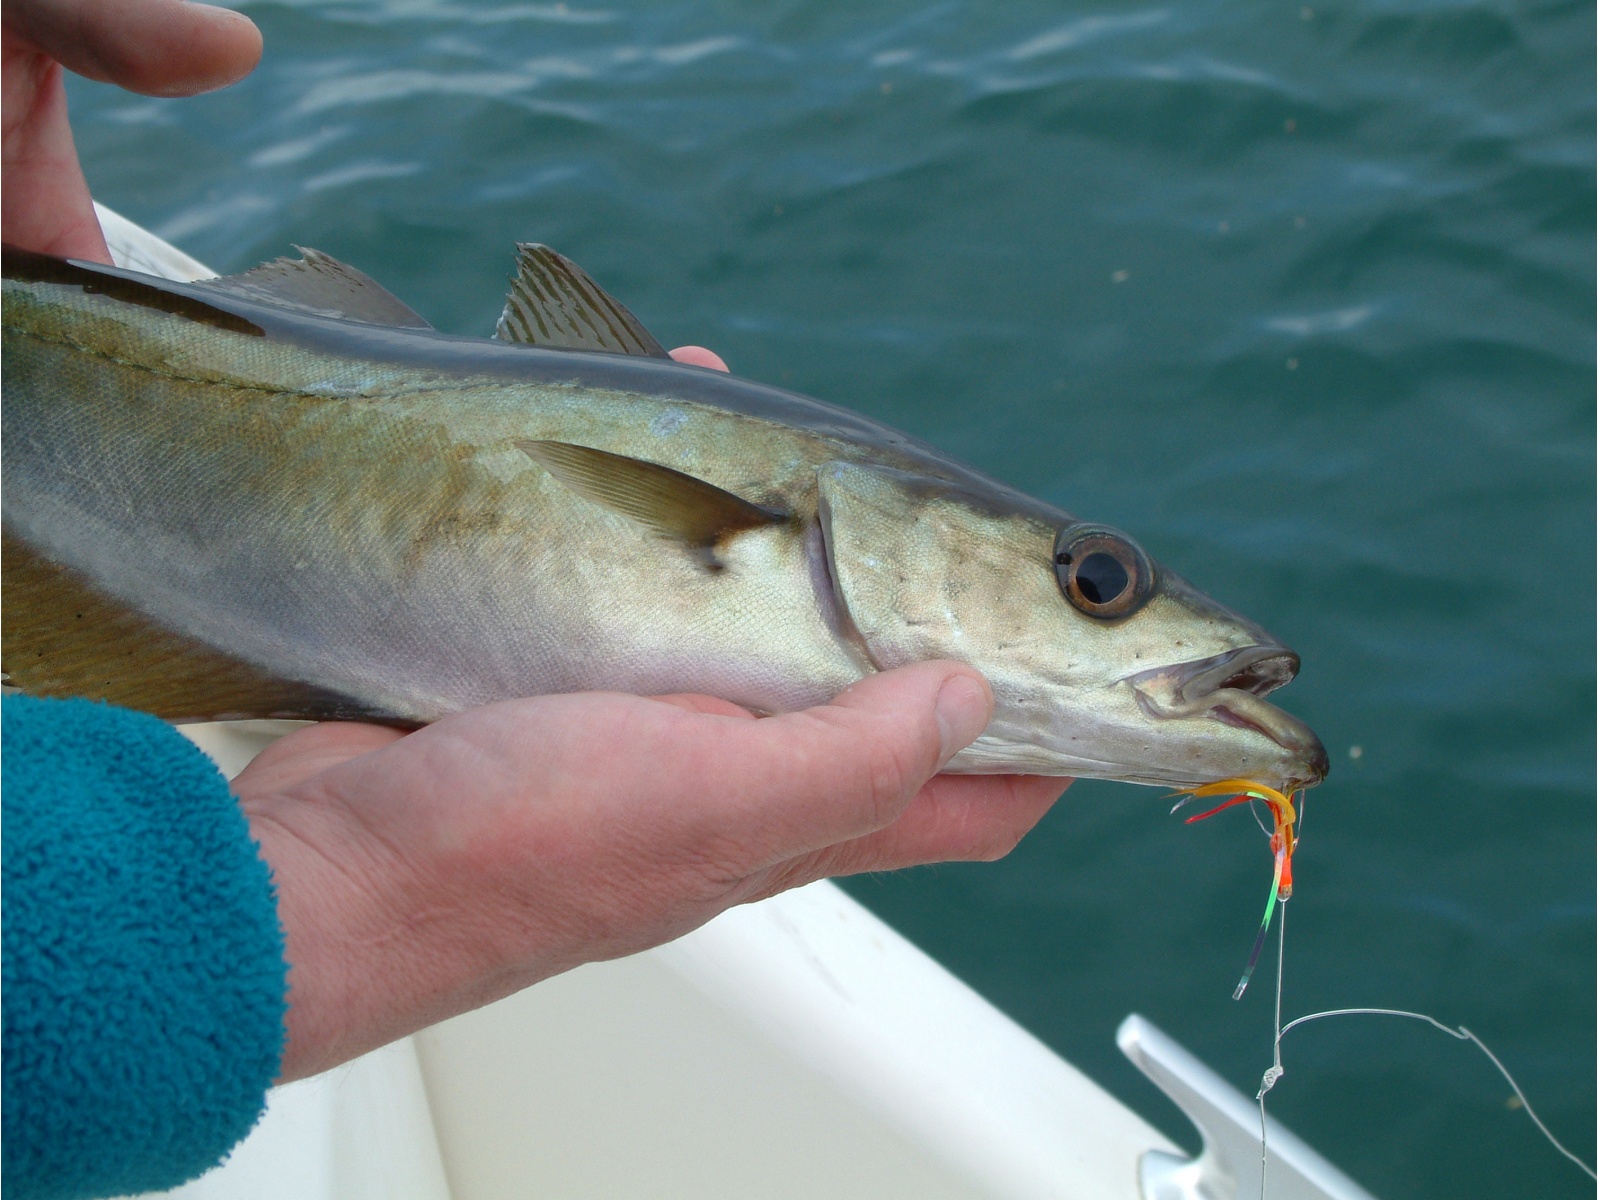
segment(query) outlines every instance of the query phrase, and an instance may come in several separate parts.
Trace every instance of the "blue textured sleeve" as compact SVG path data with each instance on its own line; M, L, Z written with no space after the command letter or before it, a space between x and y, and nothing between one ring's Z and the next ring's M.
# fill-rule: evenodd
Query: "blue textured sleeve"
M152 717L85 701L48 701L13 695L4 699L0 735L3 775L3 1100L3 1177L9 1200L102 1196L170 1188L213 1167L258 1119L282 1055L286 971L270 876L222 776L202 753L174 730Z

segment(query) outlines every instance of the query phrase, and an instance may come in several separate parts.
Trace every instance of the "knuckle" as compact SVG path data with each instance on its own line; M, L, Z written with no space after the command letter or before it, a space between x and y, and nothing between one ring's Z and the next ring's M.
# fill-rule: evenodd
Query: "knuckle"
M882 828L898 816L914 783L920 782L920 773L914 750L901 743L888 739L876 738L868 743L863 768L862 782L867 796L873 828Z

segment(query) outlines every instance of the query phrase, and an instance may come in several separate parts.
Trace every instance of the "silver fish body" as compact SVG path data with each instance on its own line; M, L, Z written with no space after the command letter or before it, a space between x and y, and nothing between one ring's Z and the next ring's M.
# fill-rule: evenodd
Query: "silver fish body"
M1280 787L1314 784L1327 772L1326 754L1310 729L1260 698L1299 669L1292 651L1152 561L1129 538L1031 499L906 436L850 412L746 380L654 357L505 343L351 319L265 296L8 253L4 316L5 669L19 686L46 694L85 691L185 720L237 715L363 715L420 723L496 698L596 689L641 693L706 692L769 713L816 705L870 672L935 657L967 661L987 676L997 697L993 724L949 769L1087 776L1183 786L1242 776ZM318 701L219 709L213 662L146 704L161 656L115 665L107 652L147 630L182 647L164 661L233 662L252 677L293 683ZM78 639L57 592L12 585L12 560L36 562L81 588L122 638Z

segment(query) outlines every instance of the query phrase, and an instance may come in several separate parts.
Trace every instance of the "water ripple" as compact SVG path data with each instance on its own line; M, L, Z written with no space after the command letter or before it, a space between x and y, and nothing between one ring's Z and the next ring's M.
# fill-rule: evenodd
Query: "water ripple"
M423 164L415 162L405 163L357 162L308 178L300 185L303 192L310 193L376 180L403 178L419 173L423 168Z
M1264 323L1268 329L1302 337L1347 331L1363 324L1377 311L1378 306L1370 303L1315 313L1296 315L1287 315L1265 318Z
M412 69L375 71L325 80L308 90L296 107L300 113L310 115L329 109L374 104L386 101L428 95L504 96L526 90L533 82L527 75L468 71L451 73Z
M352 129L348 124L323 129L309 135L297 137L276 143L253 153L246 160L247 165L257 168L276 168L291 165L315 154L345 137Z
M1014 61L1025 61L1073 48L1104 37L1149 28L1167 21L1171 15L1166 8L1116 15L1098 15L1081 17L1034 36L1005 52L1004 57Z

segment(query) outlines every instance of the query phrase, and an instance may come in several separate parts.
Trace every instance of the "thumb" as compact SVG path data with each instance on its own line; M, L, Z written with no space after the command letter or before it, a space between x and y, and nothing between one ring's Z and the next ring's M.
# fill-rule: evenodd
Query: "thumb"
M235 784L237 793L285 790L352 759L383 748L405 736L402 731L391 727L345 722L323 722L301 728L265 747L240 774Z
M232 10L183 0L7 0L4 11L5 27L77 74L151 96L183 96L213 90L237 81L254 68L262 51L261 34L250 19Z
M721 814L726 828L742 830L744 843L758 854L758 867L871 833L893 822L932 776L986 727L992 713L992 696L986 683L971 667L931 661L868 676L825 705L746 724L733 735L744 745L724 759L736 766L725 793L734 811Z
M839 694L829 705L809 711L815 716L824 717L831 711L855 714L851 721L870 721L893 715L920 716L919 740L927 742L929 732L938 732L934 762L925 775L932 775L981 734L993 715L993 697L987 682L976 670L952 662L932 662L912 665L868 676ZM924 711L931 691L933 730L927 729Z

